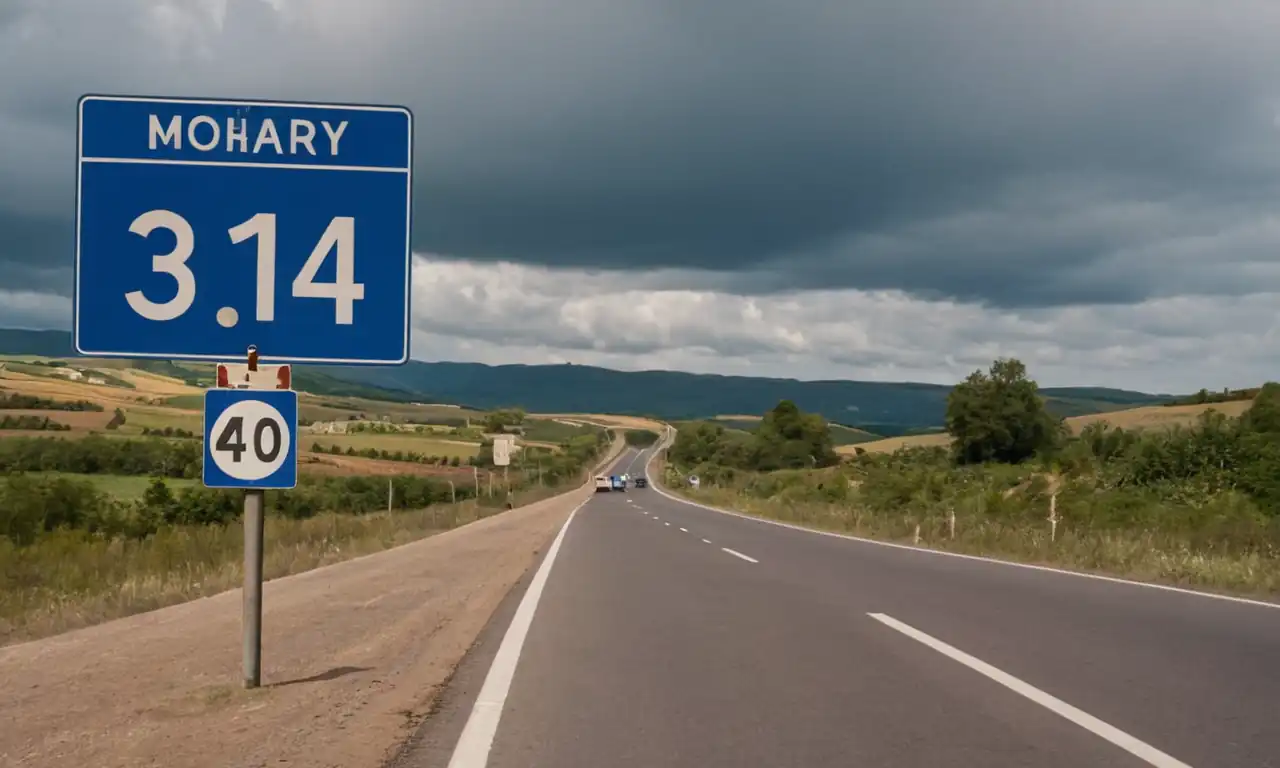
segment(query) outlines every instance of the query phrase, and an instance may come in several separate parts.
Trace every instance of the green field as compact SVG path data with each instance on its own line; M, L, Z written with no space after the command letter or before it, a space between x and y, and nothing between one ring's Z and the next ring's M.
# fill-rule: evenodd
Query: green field
M188 410L202 410L204 406L204 394L189 394L187 395L180 395L167 398L163 401L166 407Z
M833 423L827 424L834 446L853 445L869 442L881 439L881 436L864 430ZM729 429L750 432L754 432L760 423L760 419L750 419L718 418L713 421Z
M90 482L101 491L124 501L139 500L152 481L151 477L96 474L84 474L57 472L41 472L39 473L28 473L34 476L49 477L59 477L71 480ZM185 479L165 478L166 485L175 492L180 489L199 485L201 481L194 479Z
M358 451L370 448L392 452L396 451L413 452L428 456L442 456L468 458L477 454L479 450L479 444L465 444L447 441L411 434L380 434L360 433L348 435L314 434L303 433L299 437L300 447L309 451L314 443L329 448L337 446L344 450L350 447Z
M187 430L199 434L203 432L203 417L201 413L179 412L164 408L145 406L128 406L123 409L126 416L126 421L119 431L128 434L140 433L143 427L154 429L170 426Z

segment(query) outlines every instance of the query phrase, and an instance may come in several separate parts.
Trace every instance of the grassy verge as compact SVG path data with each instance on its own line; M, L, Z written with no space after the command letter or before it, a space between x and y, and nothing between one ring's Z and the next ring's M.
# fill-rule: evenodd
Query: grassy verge
M38 638L238 588L242 582L243 530L238 520L228 525L170 526L143 540L97 538L83 531L61 530L44 537L36 546L17 547L0 537L0 645ZM496 514L505 509L497 499L431 506L424 510L383 512L361 515L325 513L302 521L270 516L266 522L264 564L265 577L272 579L395 547ZM513 503L521 506L567 490L543 488L517 494Z
M754 516L821 530L936 549L1198 589L1273 599L1280 597L1280 547L1274 531L1265 531L1248 546L1240 546L1227 535L1162 529L1156 525L1102 528L1078 525L1065 515L1053 535L1040 505L1031 504L1032 510L997 509L999 504L988 505L982 498L971 498L954 506L954 535L950 508L923 509L907 504L891 512L859 501L856 494L846 500L830 501L759 496L742 487L717 487L687 488L668 476L664 488L690 500ZM1239 501L1224 497L1222 520L1232 518L1228 508ZM1071 507L1065 503L1058 508L1070 514ZM1093 504L1106 504L1106 500L1094 499Z
M224 524L166 526L143 539L105 538L80 529L60 529L44 535L33 545L19 547L0 535L0 646L44 637L238 588L242 582L243 529L239 520ZM491 497L406 511L351 514L327 512L303 519L268 516L265 533L264 575L269 580L396 547L506 511L506 499L497 492ZM554 487L535 486L512 494L511 504L518 507L568 492L590 476L586 470ZM621 449L620 439L611 453Z

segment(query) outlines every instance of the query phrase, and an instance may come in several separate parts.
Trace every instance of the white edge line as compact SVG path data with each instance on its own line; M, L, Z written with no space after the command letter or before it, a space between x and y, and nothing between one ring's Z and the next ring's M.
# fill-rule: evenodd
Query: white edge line
M505 634L448 764L448 768L484 768L493 743L522 649L547 580L568 528L579 510L587 504L585 500L573 510L560 529L528 587Z
M152 158L81 157L80 163L149 165L198 166L244 168L285 169L315 171L319 170L394 173L409 173L409 169L401 167L362 166L311 164L265 163L234 161L177 160L173 159Z
M748 562L753 563L758 563L758 560L729 548L721 547L722 551Z
M1099 574L1089 573L988 557L914 546L821 530L750 515L707 505L682 498L664 490L654 482L653 487L660 495L682 504L752 521L812 534L883 547L909 551L930 555L955 558L1070 576L1206 598L1270 609L1280 609L1280 603L1220 594L1161 584L1144 582Z
M1192 768L1185 763L1085 712L987 663L890 616L879 613L868 613L870 617L951 659L975 671L1141 759L1155 768Z

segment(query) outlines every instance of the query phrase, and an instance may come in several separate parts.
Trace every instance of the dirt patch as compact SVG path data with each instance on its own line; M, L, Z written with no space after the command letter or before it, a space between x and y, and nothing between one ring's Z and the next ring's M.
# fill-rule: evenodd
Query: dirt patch
M245 691L240 688L240 590L26 644L0 649L0 722L0 764L32 767L80 765L104 768L227 766L290 766L359 768L380 766L428 710L435 695L511 587L532 564L570 512L591 493L584 488L389 551L270 582L265 589L263 689Z

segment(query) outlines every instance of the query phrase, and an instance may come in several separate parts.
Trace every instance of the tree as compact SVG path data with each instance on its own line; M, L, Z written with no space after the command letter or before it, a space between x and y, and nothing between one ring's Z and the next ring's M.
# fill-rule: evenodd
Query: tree
M756 469L764 471L831 466L839 462L826 420L822 415L802 412L791 400L783 400L763 417L761 423L754 433L754 464Z
M1036 382L1028 378L1025 366L1020 360L1000 358L993 362L987 374L977 370L955 387L947 399L946 426L953 439L952 447L955 458L961 465L991 461L1017 463L1059 445L1065 433L1064 424L1049 413L1039 393Z

